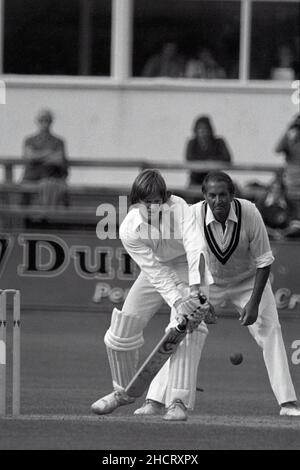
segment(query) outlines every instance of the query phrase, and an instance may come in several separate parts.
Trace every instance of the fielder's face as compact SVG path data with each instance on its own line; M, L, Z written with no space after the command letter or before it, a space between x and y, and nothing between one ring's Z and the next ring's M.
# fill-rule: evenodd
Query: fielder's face
M213 180L208 183L207 187L207 191L205 195L205 198L216 220L222 223L226 222L230 209L231 203L233 199L233 195L230 193L226 182L220 181L213 181Z

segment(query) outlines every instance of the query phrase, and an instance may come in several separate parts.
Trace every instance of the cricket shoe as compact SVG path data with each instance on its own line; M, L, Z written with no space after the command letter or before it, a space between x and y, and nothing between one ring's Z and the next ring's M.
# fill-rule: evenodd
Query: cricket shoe
M101 398L92 404L91 407L92 412L99 415L108 414L112 412L120 406L130 404L134 402L135 398L128 396L125 391L121 390L119 391L115 391Z
M188 416L187 413L187 409L186 407L180 399L175 399L168 408L166 413L163 418L164 420L169 421L186 421Z
M287 416L296 417L300 417L300 407L296 405L298 404L296 403L289 403L284 406L281 406L280 415L281 416Z
M143 405L139 408L134 411L134 415L161 415L164 409L164 404L150 399L146 399Z

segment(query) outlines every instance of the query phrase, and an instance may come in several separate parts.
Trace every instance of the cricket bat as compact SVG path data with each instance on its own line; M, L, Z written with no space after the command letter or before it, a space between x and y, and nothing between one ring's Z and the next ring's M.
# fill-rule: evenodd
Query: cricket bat
M184 338L187 332L187 321L183 324L179 324L175 327L168 330L161 339L133 377L125 389L127 394L132 397L140 397L146 390L157 373L168 359L176 350L178 346Z

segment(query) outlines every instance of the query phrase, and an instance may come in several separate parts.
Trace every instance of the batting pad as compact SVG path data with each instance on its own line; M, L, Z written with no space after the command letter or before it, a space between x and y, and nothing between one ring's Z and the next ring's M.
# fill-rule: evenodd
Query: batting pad
M109 330L105 333L104 341L107 347L107 353L110 366L114 389L125 388L136 372L139 358L138 349L144 344L144 340L142 330L144 326L144 319L138 316L133 316L127 315L123 312L115 308L112 314L111 324Z
M126 351L116 351L111 349L107 346L107 353L112 376L113 386L115 390L125 389L128 384L136 372L139 358L138 350Z
M206 325L201 323L198 328L191 333L188 333L183 341L179 346L176 352L170 359L168 384L166 394L166 404L167 408L175 399L181 399L187 408L194 409L195 399L198 367L202 352L208 332Z
M169 359L152 381L148 391L147 398L163 403L168 407L174 399L181 399L187 408L194 409L196 390L197 374L199 362L208 332L208 329L203 321L193 333L188 333L173 356Z
M144 345L143 331L144 321L143 317L127 315L123 312L115 308L112 314L111 324L109 329L106 333L104 339L105 345L116 351L128 351L137 349Z

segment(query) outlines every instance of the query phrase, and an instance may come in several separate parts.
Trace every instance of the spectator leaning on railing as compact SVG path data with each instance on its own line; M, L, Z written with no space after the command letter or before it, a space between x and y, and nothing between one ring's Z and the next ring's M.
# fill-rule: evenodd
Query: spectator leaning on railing
M231 163L231 155L227 146L223 138L216 136L213 129L210 118L206 116L199 116L193 125L193 136L188 142L186 148L185 155L187 162L202 162L204 161L223 162ZM208 172L202 171L192 172L190 176L190 185L201 185Z
M59 204L67 204L66 198L67 190L66 180L68 173L68 167L65 150L65 144L63 140L53 135L50 130L53 122L53 115L51 111L44 109L39 112L37 117L38 133L26 138L24 144L23 156L26 162L23 183L35 183L38 185L39 203L44 206L55 206ZM25 199L25 203L30 203L30 197Z

